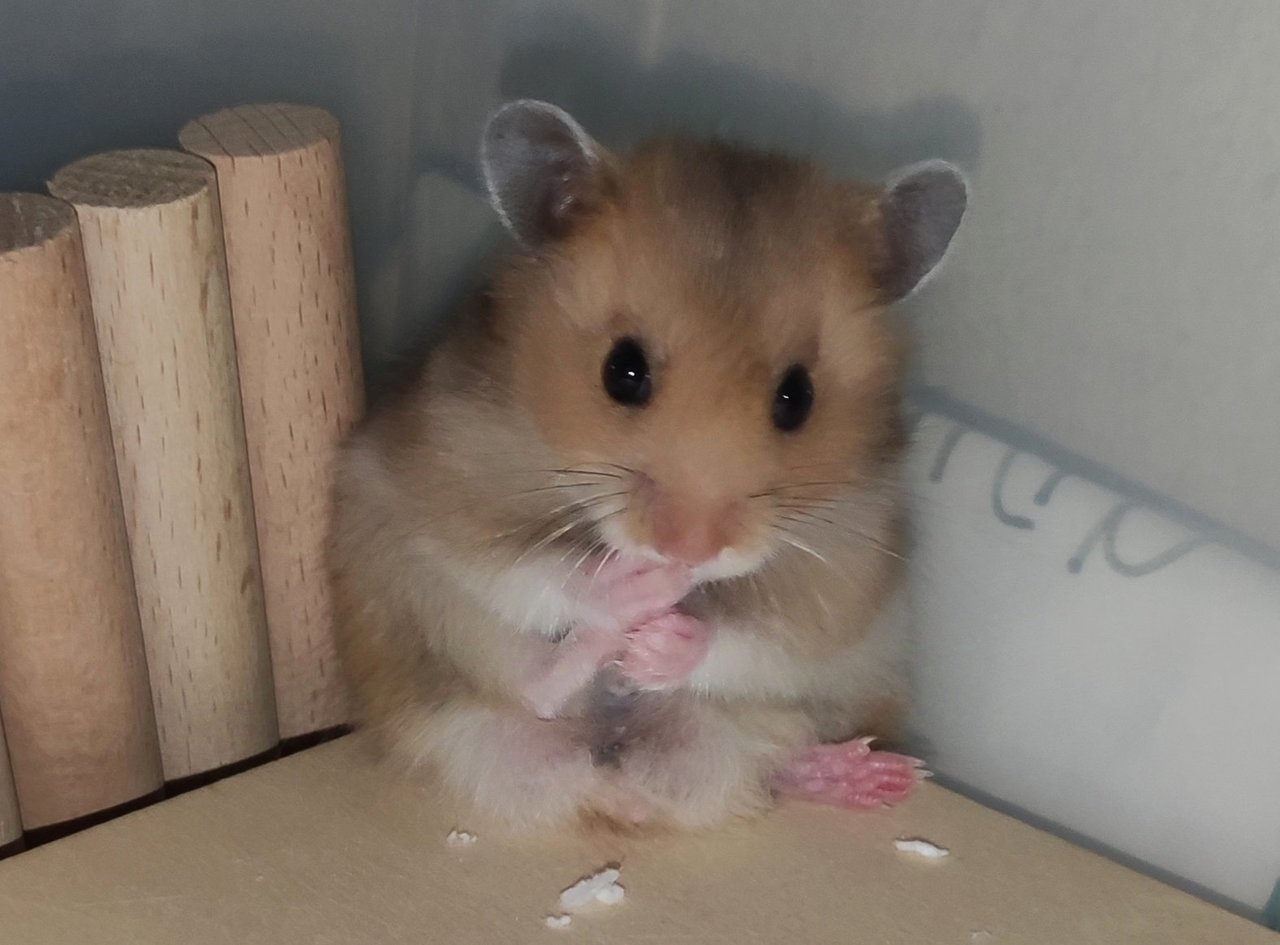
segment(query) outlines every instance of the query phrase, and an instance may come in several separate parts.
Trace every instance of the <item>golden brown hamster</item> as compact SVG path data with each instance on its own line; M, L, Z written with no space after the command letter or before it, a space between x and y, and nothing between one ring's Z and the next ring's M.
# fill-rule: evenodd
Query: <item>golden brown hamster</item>
M907 700L899 616L903 521L899 466L905 443L900 394L906 348L885 311L935 273L964 214L968 191L961 173L943 161L914 165L879 187L833 180L809 163L717 142L661 138L622 155L605 150L562 110L545 103L517 100L492 114L481 142L481 164L494 208L518 244L485 291L458 314L406 390L376 409L344 446L337 471L331 556L342 654L362 723L404 764L425 766L480 813L513 828L553 826L581 817L621 825L705 826L765 809L780 791L847 806L872 806L904 797L920 775L914 760L870 749L866 736L896 734Z

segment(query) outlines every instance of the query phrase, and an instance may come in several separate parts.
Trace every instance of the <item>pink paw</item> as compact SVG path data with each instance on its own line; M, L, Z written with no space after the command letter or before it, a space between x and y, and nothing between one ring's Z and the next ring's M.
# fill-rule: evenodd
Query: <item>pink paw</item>
M574 694L580 690L603 665L620 657L627 647L627 639L620 629L612 627L578 627L562 642L549 645L549 651L544 660L529 669L518 688L519 694L527 706L541 719L555 718Z
M603 559L597 558L583 566L584 596L600 610L609 623L628 629L670 610L688 593L692 585L690 571L687 567L626 560L611 554Z
M775 786L781 793L820 803L850 808L873 808L892 805L905 799L922 779L928 776L921 761L907 756L870 749L872 738L868 737L839 744L819 745L800 752L776 779Z
M704 659L711 641L711 633L706 624L688 615L673 611L658 616L627 632L628 645L621 661L621 674L642 689L660 689L683 682Z

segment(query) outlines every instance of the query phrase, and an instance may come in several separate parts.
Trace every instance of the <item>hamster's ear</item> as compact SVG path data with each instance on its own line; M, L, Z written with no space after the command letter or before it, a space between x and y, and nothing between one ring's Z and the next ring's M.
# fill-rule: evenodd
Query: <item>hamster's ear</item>
M599 205L606 193L609 175L607 154L568 113L553 105L535 100L517 100L501 106L488 120L481 140L480 161L490 200L505 226L518 241L531 248L566 235L576 221Z
M964 215L968 199L968 184L962 173L947 161L931 160L903 168L891 177L879 199L880 217L884 250L876 276L886 302L894 302L909 296L937 271L945 256Z

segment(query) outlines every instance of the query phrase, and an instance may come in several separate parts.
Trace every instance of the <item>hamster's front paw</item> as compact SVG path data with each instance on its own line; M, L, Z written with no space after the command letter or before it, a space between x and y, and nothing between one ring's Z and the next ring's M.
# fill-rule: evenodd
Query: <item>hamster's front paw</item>
M710 645L712 634L710 627L696 618L674 611L669 611L645 622L627 632L627 647L620 664L622 675L641 689L661 689L681 683L692 673L705 657Z
M799 753L776 778L775 787L781 793L820 803L851 808L874 808L891 805L904 800L927 774L919 760L908 756L873 750L870 746L873 738L860 738L845 743L818 745Z
M660 565L609 556L583 567L584 596L594 608L600 610L604 621L627 630L667 612L688 593L692 586L690 569L682 566Z
M541 719L555 718L570 698L584 686L601 667L621 656L628 644L625 636L619 628L610 626L578 626L562 641L551 645L547 658L526 673L518 688L518 694L527 706Z

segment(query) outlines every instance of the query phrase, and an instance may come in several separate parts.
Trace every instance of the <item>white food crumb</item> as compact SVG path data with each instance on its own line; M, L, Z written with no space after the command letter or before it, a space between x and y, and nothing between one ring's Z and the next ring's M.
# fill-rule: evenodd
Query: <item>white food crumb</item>
M608 905L614 905L622 902L625 897L625 889L616 882L597 891L595 897L596 901Z
M546 926L552 929L563 929L568 927L572 921L572 916L565 914L554 914L546 916L544 921Z
M895 848L901 852L914 854L926 859L936 860L948 856L950 851L927 840L919 838L901 838L894 841Z
M615 886L620 874L617 868L606 868L593 875L583 879L561 892L559 899L560 908L570 911L581 908L596 900L602 890ZM620 896L614 901L622 900Z
M983 930L971 931L970 938L970 942L974 945L981 945L993 941L993 936L989 931Z
M477 839L475 835L466 831L459 831L455 829L450 832L447 837L447 842L449 846L456 847L465 847L473 845Z

